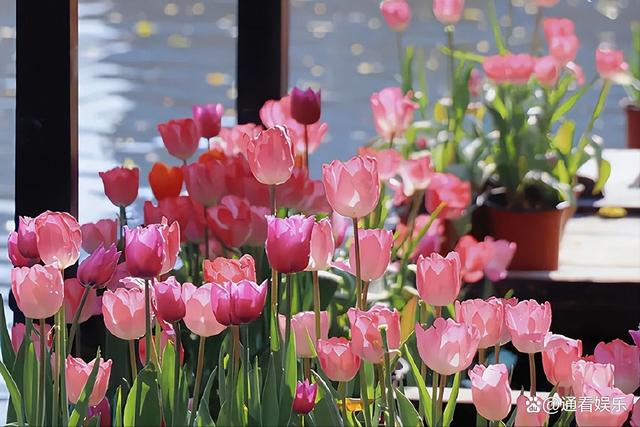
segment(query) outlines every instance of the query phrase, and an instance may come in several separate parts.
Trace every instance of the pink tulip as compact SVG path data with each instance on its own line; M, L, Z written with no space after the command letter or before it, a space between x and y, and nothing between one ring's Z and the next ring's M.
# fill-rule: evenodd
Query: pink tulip
M425 196L425 206L428 212L432 213L441 203L445 203L444 207L439 217L441 218L454 219L460 217L471 203L471 192L470 183L459 178L453 174L445 173L435 173L431 175L431 180Z
M309 263L306 269L308 271L318 271L328 269L331 264L332 258L335 250L335 246L331 223L327 217L313 224L313 229L311 234Z
M183 171L187 190L190 196L199 203L207 207L215 205L220 198L225 194L225 188L221 184L225 178L225 166L222 161L209 159L203 161L199 161L183 166Z
M507 269L514 255L517 248L516 243L501 239L499 240L495 240L488 235L484 240L485 249L487 253L487 260L483 270L488 279L495 282L496 281L503 280L507 275Z
M318 339L327 339L329 330L329 319L327 311L320 311L320 337L316 337L315 320L315 313L311 311L297 313L291 317L291 330L295 339L296 347L296 353L298 357L307 358L314 357L315 353L314 347ZM284 339L286 330L286 318L283 314L278 316L280 332Z
M573 62L568 62L570 63L565 64L565 68L572 74L575 79L577 84L580 86L584 85L585 81L584 73L582 67L581 67L577 64Z
M488 261L488 253L487 248L484 242L478 242L472 235L463 235L458 241L454 250L459 254L461 263L461 273L465 282L472 283L479 281L484 277L484 269Z
M194 105L192 108L193 119L195 122L199 131L199 136L209 139L219 135L221 128L221 120L224 113L224 108L222 104L206 104L202 105Z
M90 362L85 362L80 358L75 358L69 355L65 362L65 372L67 396L69 403L76 404L88 380L96 360L95 359ZM111 372L112 360L103 361L102 357L98 360L99 366L98 373L91 393L88 402L90 406L96 405L104 399L108 386Z
M513 306L517 305L519 301L516 297L512 297L508 299L502 298L498 298L503 307L505 313L503 317L502 334L499 343L501 345L505 345L511 341L511 334L507 326L506 311L506 305Z
M98 172L103 182L104 190L106 195L113 204L119 207L125 207L131 205L136 199L138 195L139 179L139 168L134 168L116 167L104 172Z
M164 253L162 269L160 274L165 274L174 269L180 250L180 244L181 240L180 233L180 227L178 222L174 220L170 226L164 217L160 224L155 226L159 228L164 240Z
M558 335L550 333L546 336L542 356L543 368L546 376L550 383L556 386L564 388L571 386L573 382L572 371L572 364L580 359L582 355L582 342L579 340L573 340L562 335Z
M570 19L562 18L555 18L551 17L543 19L543 29L546 41L547 41L548 45L552 39L556 37L564 37L566 36L575 35L575 27L574 23Z
M639 330L630 330L628 331L631 336L633 341L636 346L640 347L640 327Z
M640 386L640 347L630 345L619 339L616 339L608 343L601 342L596 345L594 352L595 362L606 364L607 363L611 364L615 367L614 374L615 380L613 384L625 393L634 393L636 389Z
M464 7L464 0L433 0L433 12L437 20L444 25L454 25L460 20Z
M237 283L243 280L256 281L256 272L255 261L251 255L245 254L238 260L219 257L212 261L208 260L204 260L204 281L223 285L227 282Z
M64 280L64 306L66 323L71 324L79 308L82 296L86 288L75 278L72 278ZM101 314L101 298L97 297L96 289L90 289L86 300L78 319L78 323L83 323L93 316Z
M251 171L257 180L263 184L268 185L279 185L285 183L291 176L294 164L294 159L292 145L287 128L280 126L275 126L261 132L248 143L247 148L247 157Z
M207 210L207 220L210 228L216 237L222 241L228 247L238 248L245 244L251 233L251 229L249 226L251 223L251 211L249 202L247 200L234 195L225 195L219 202L217 206L212 207Z
M336 248L340 247L344 243L346 236L348 230L350 229L352 221L350 219L339 214L334 211L331 215L331 219L333 235Z
M378 151L372 148L364 147L360 147L358 150L358 154L363 157L370 157L376 159L378 168L378 173L380 181L387 181L396 176L400 168L402 161L402 157L398 151L392 148Z
M322 168L324 185L327 199L332 208L339 214L351 218L360 218L369 214L376 207L379 197L379 180L377 170L377 160L367 157L355 156L345 163L335 160L328 164L323 164Z
M211 307L211 284L207 283L199 287L197 287L190 283L183 283L182 296L185 304L186 312L183 320L188 329L195 334L202 337L207 337L220 334L226 327L218 322Z
M428 257L419 257L417 263L416 283L418 292L420 296L425 302L434 306L445 306L452 303L457 297L460 291L461 285L461 278L460 276L461 268L459 255L455 252L449 252L445 258L439 254L433 253Z
M24 257L20 251L18 245L18 233L14 231L10 233L7 242L7 248L8 256L11 262L14 267L30 267L40 262L39 257L33 258Z
M81 225L82 241L82 249L91 254L96 249L101 246L108 247L115 243L117 238L118 220L112 219L103 219L93 223L86 223Z
M428 155L424 155L417 158L409 159L402 162L400 169L400 174L402 178L403 186L403 191L406 196L412 196L416 190L421 191L426 190L429 185L433 173L433 169L431 163L431 157Z
M360 255L360 278L365 281L371 281L376 280L383 276L386 271L390 261L391 251L393 244L393 235L391 231L379 229L368 229L359 231ZM355 244L352 243L349 249L349 262L335 261L334 266L350 273L356 276L356 251Z
M492 297L486 300L478 299L465 300L464 302L455 301L455 305L456 321L477 329L481 338L477 348L484 349L489 348L499 344L503 331L504 323L504 308L501 301Z
M247 246L264 247L267 237L267 221L266 216L268 216L270 212L269 208L258 206L251 206L251 233L246 243Z
M370 97L370 102L373 115L374 123L378 135L386 141L391 141L396 137L402 136L406 130L412 123L414 111L418 105L411 100L412 94L408 93L404 96L400 87L389 87L374 93Z
M317 393L317 383L310 384L308 379L303 382L297 381L296 392L293 403L293 411L297 414L303 415L312 411L314 407Z
M574 35L570 35L566 36L554 36L549 42L549 49L550 55L554 58L561 64L565 64L571 61L575 60L578 48L579 48L579 39ZM535 76L539 78L537 69Z
M39 265L35 265L31 267L12 268L11 273L11 289L18 306L25 316L34 319L44 319L54 315L63 304L64 294L64 287L61 271L55 266L49 265L43 266Z
M538 7L542 7L549 8L555 6L557 3L558 5L559 0L535 0L535 2Z
M611 79L617 75L628 71L628 64L624 60L624 54L622 51L602 48L598 48L595 53L596 68L598 72L603 79Z
M105 287L110 290L113 291L119 287L123 287L121 280L126 278L131 277L131 275L127 268L126 262L123 262L117 265L114 273L110 280L106 283Z
M154 291L157 313L158 317L167 322L172 323L179 321L185 316L186 310L184 302L182 298L182 287L172 275L167 280L160 282L156 281L154 285Z
M125 226L125 239L126 243L125 252L125 256L128 270L134 276L149 279L160 275L162 270L165 257L165 247L166 243L159 227L152 225L145 227L138 227L131 229Z
M39 259L40 256L38 251L36 229L36 221L32 218L24 216L19 216L19 224L17 232L17 247L23 257L28 258Z
M434 371L442 375L451 375L468 368L471 363L476 352L480 341L480 332L473 327L458 323L451 318L445 319L438 316L430 328L424 329L416 322L415 333L419 355L425 364Z
M485 366L478 364L473 369L468 372L472 385L471 389L473 403L476 409L481 416L488 420L495 421L501 420L507 416L511 409L511 389L509 383L509 373L505 364L497 364Z
M537 60L535 65L534 72L536 78L542 85L547 87L551 87L555 86L560 74L560 68L558 62L554 56L545 56Z
M319 339L317 345L318 358L321 367L326 376L332 381L347 382L352 380L358 372L361 363L361 359L357 354L351 342L345 338L332 337L328 339Z
M471 96L478 97L482 88L482 76L480 72L479 72L477 68L473 68L470 74L468 84L468 88Z
M545 411L543 407L543 402L541 398L536 396L532 397L520 394L516 402L516 416L514 425L517 427L544 427L547 423L549 415Z
M299 123L306 125L310 125L317 122L320 118L321 110L321 92L319 89L316 93L311 87L304 91L294 87L291 93L291 113L293 118Z
M45 264L53 264L57 263L58 268L64 269L76 263L79 257L82 237L80 226L74 217L65 212L56 212L46 211L38 216L35 220L35 231L37 238L38 251L41 259Z
M392 31L400 32L404 31L408 26L411 20L411 8L406 0L383 0L380 4L380 10L386 23Z
M157 128L163 142L169 154L185 162L197 151L199 142L200 134L198 127L193 119L189 118L170 120L165 123L158 124Z
M11 344L14 351L17 354L23 342L26 331L26 327L24 323L14 323L11 330ZM40 330L38 323L34 323L30 338L34 348L37 360L39 360L40 356L40 334L35 332ZM52 326L45 323L45 334L46 340L45 345L50 352L53 342L51 338L51 332Z
M432 253L440 251L444 229L441 221L436 219L427 230L420 240L410 256L410 260L415 262L420 255L427 257ZM408 232L408 226L401 222L396 225L394 245L398 251L398 256L404 256L404 247L400 247L400 244L405 242ZM421 232L430 220L429 215L421 214L416 217L413 231L412 240L417 240Z
M365 361L375 364L383 363L384 351L380 327L384 326L387 330L387 337L388 349L391 351L399 349L401 341L400 322L400 315L398 311L394 309L390 309L380 304L377 304L367 311L363 311L353 308L349 308L348 315L351 326L352 340L351 344L354 351Z
M239 325L254 322L261 314L265 303L268 285L268 279L259 285L252 281L244 279L237 283L229 282L222 284L212 283L211 290L211 306L217 321L221 324L226 326L233 325Z
M119 288L112 292L108 290L104 292L102 299L102 312L106 328L115 336L124 340L132 340L137 339L145 335L145 299L144 292L138 288L131 289Z
M504 56L497 55L486 57L483 63L483 69L488 78L499 84L505 83L524 84L528 81L534 71L535 63L535 58L527 54L518 54L516 55L511 54Z
M594 426L594 427L607 426L618 427L623 425L629 416L634 402L634 398L633 394L626 394L617 388L609 387L603 388L586 384L583 388L581 397L587 401L596 402L591 409L586 405L577 405L575 416L577 425L581 427ZM609 405L604 405L600 402L609 402Z
M162 362L162 357L164 354L167 344L170 343L174 346L175 340L175 332L169 324L165 329L164 325L160 335L160 341L159 352L158 357L160 358L160 362ZM138 340L138 356L141 364L145 365L146 361L146 341L145 337ZM184 346L180 346L180 363L182 364L184 361ZM156 343L156 338L154 335L152 338L152 343L155 347Z
M604 364L583 360L577 360L571 364L571 371L572 379L571 386L574 394L578 397L582 396L584 386L588 385L599 388L610 388L614 386L614 366L610 364Z
M640 400L637 400L633 407L632 412L631 418L629 419L630 425L632 427L640 427Z
M552 315L551 312L551 307L549 303L540 304L533 300L520 301L516 306L506 305L505 312L506 324L510 332L513 344L517 350L523 353L534 353L541 352L544 347L544 340L550 328Z
M279 218L269 215L267 219L268 228L266 244L266 252L270 266L280 272L285 274L303 271L309 265L311 237L315 222L313 217L305 217L301 215L296 215L286 218Z
M113 244L107 249L101 246L88 257L81 262L77 272L77 278L82 285L90 287L94 287L103 288L113 275L117 266L120 256L120 252L116 250L116 245Z

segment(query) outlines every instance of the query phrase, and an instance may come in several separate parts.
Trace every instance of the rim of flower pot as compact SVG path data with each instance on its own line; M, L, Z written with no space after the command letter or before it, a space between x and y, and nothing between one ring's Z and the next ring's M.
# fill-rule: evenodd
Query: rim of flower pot
M571 205L569 201L563 201L559 203L554 207L543 209L508 208L504 205L495 200L506 193L506 188L502 187L498 187L486 191L477 197L477 205L505 211L528 213L533 213L555 211L566 209L570 207Z
M636 104L633 100L628 97L624 97L620 102L620 105L626 110L640 111L640 105Z

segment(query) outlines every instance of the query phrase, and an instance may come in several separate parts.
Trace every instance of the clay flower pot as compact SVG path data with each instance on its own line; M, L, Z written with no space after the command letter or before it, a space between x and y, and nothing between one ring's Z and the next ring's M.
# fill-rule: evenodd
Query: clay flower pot
M627 148L640 148L640 106L630 103L625 106L627 125Z

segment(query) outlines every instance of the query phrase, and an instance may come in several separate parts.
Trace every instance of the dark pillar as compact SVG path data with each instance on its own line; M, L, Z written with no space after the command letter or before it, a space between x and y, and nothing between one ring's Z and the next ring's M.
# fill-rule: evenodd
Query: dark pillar
M259 114L260 107L269 99L278 99L288 91L288 0L238 0L237 78L237 88L238 92L237 101L238 123L260 123Z
M16 120L15 211L16 215L35 216L45 210L66 211L77 216L77 143L78 139L77 60L77 0L48 1L30 0L18 0L16 18L17 25Z

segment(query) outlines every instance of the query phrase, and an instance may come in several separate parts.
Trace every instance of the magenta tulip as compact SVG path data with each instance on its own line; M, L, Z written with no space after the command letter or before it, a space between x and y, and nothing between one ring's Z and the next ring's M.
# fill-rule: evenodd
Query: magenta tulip
M425 364L434 371L442 375L451 375L468 368L471 363L476 352L480 341L480 333L473 327L458 323L451 318L445 319L438 316L430 328L424 330L418 322L415 327L415 333L419 355Z
M25 316L34 319L44 319L54 315L59 310L63 303L64 295L64 286L61 272L56 266L48 265L44 266L40 265L35 265L31 267L12 268L11 273L11 289L18 306Z
M455 252L450 252L445 258L434 252L428 257L419 256L417 263L417 270L416 277L417 289L420 296L425 302L434 306L445 306L452 303L457 297L460 291L461 285L461 268L459 255Z
M39 257L33 258L24 257L19 249L18 244L18 233L14 231L10 233L7 242L7 248L8 256L11 262L14 267L30 267L40 262Z
M310 88L304 91L303 91L294 86L291 93L291 113L293 118L299 123L306 125L310 125L317 122L320 118L321 112L321 92L319 89L317 92Z
M79 257L82 238L80 226L74 217L65 212L56 212L46 211L38 216L35 220L36 224L35 229L37 240L38 252L42 261L46 264L57 264L58 268L64 269L76 263Z
M293 403L293 411L297 414L303 415L312 411L314 407L317 393L317 383L311 384L308 379L303 382L297 381L296 392Z
M211 287L211 306L215 316L219 323L226 326L231 325L239 325L253 322L261 315L266 299L268 284L268 279L259 285L252 281L244 279L237 283L227 282L223 284L213 283Z
M509 373L505 364L497 364L485 366L478 363L473 369L468 372L472 385L471 389L473 403L476 409L481 416L488 420L495 421L501 420L507 416L511 409L511 389L509 383Z
M220 133L221 127L221 120L224 113L224 108L222 104L206 104L202 105L194 105L192 108L192 115L199 131L200 136L208 139L216 136Z
M19 216L19 224L17 232L17 246L23 257L36 259L40 257L38 252L36 230L36 221L32 218L24 216Z
M120 257L120 252L116 250L116 245L114 243L107 249L101 246L85 259L81 262L77 272L77 277L81 284L85 286L95 286L100 288L104 287L114 274Z
M151 225L146 227L138 227L131 229L125 226L125 238L126 244L125 251L125 255L127 267L131 275L142 278L147 279L158 277L161 273L165 256L165 242L162 233L158 227Z
M184 302L182 298L182 287L172 275L167 280L159 282L157 280L154 285L154 291L157 314L159 318L167 322L172 323L179 321L185 316L186 310Z
M200 134L195 121L190 118L170 120L165 123L158 124L157 128L163 142L169 154L177 158L186 162L197 150L199 142Z
M106 195L113 204L119 207L125 207L131 205L136 199L138 195L139 179L139 168L134 168L116 167L104 172L98 172L103 182L104 190Z
M313 217L305 217L301 215L296 215L286 218L278 218L270 215L266 217L268 226L266 245L266 251L270 266L280 272L285 274L303 271L309 265L311 236L315 221Z
M328 202L334 210L341 215L351 218L360 218L369 214L376 207L379 197L379 181L377 169L377 160L368 157L356 156L345 162L335 160L328 164L323 164L322 168L323 176L323 182Z
M551 307L549 302L540 304L534 300L527 300L519 302L516 306L505 305L505 314L506 324L511 335L512 342L518 351L525 353L537 353L542 351L544 347L544 340L550 328L552 316Z

